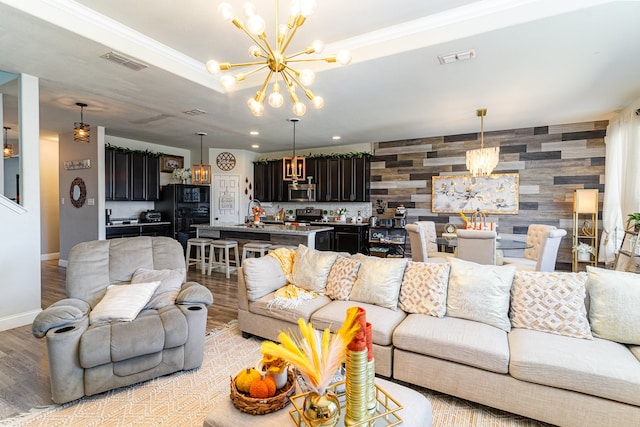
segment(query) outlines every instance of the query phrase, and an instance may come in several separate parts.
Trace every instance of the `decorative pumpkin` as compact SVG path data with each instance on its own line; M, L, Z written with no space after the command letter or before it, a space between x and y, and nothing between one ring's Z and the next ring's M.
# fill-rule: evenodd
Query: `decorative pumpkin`
M254 398L268 398L274 396L276 391L276 387L275 382L273 378L269 376L265 376L260 378L256 379L251 383L250 388L249 395Z
M257 379L261 379L261 374L253 368L247 368L238 373L236 380L236 388L241 392L245 393L249 393L252 382Z

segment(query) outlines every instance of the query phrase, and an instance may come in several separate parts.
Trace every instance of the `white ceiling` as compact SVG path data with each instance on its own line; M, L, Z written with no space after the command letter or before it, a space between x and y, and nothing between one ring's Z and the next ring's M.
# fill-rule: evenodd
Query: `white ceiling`
M488 108L485 131L605 119L640 97L640 1L588 0L406 0L394 2L379 0L319 0L316 13L300 28L287 52L300 51L314 39L322 39L327 45L326 54L348 47L354 62L345 67L335 64L313 64L318 76L312 90L327 102L323 111L310 108L295 129L297 149L474 132L479 130L478 108ZM257 91L261 78L243 82L232 94L222 94L217 77L209 75L203 67L207 60L246 62L250 39L218 15L218 1L192 0L183 3L172 0L0 0L0 70L31 74L40 78L41 130L44 138L70 130L81 114L75 102L86 102L85 123L104 126L110 135L191 149L199 148L198 130L206 132L205 147L252 150L250 144L260 144L260 152L288 150L291 146L290 102L277 111L267 105L263 117L252 117L245 101ZM113 49L150 66L138 73L99 57ZM474 48L476 59L445 65L439 63L438 56ZM267 21L268 32L274 16L273 2L256 2L258 11ZM244 0L229 0L239 17ZM196 108L207 114L193 117L182 112ZM281 2L281 20L285 20L289 2ZM248 135L252 129L261 133L256 137ZM343 137L339 142L332 141L333 134Z

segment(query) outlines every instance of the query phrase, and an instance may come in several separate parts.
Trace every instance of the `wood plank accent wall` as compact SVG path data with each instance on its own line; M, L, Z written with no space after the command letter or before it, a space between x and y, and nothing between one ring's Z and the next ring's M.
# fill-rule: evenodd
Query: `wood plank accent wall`
M571 271L572 209L574 189L598 189L600 193L600 212L604 189L605 147L604 141L608 121L590 122L485 132L484 141L486 147L500 146L500 161L494 173L519 173L519 214L488 215L488 220L498 223L498 232L502 235L526 235L529 224L536 223L552 225L567 230L567 236L563 239L558 256L557 269ZM467 175L465 152L480 147L479 133L472 133L417 139L374 143L374 154L371 166L371 199L374 205L377 199L387 203L387 216L400 204L407 206L407 222L427 220L436 222L438 234L442 232L444 224L451 222L460 226L464 221L456 214L438 214L431 211L431 182L434 175Z

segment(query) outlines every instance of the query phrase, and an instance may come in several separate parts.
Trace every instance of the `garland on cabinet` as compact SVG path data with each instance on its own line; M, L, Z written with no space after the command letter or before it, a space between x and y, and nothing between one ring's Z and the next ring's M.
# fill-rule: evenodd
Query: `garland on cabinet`
M310 153L304 157L307 159L338 158L342 158L346 159L357 158L370 157L373 155L368 152L349 152L347 153L334 153L326 154L316 153L314 154ZM254 164L266 164L271 161L277 161L283 159L273 159L266 158L253 161Z
M143 150L133 149L125 147L114 146L107 142L105 146L106 149L123 152L123 153L144 154L153 157L159 157L168 154L160 152L155 152L148 150Z

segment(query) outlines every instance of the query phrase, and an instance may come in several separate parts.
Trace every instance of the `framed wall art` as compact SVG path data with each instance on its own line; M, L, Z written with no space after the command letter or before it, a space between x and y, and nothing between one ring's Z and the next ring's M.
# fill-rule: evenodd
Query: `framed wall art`
M161 172L171 172L175 169L184 167L184 157L180 156L164 155L160 157L161 167Z
M517 214L519 203L519 174L496 174L485 177L474 177L470 175L446 176L432 176L432 211L436 213L471 213L479 210L486 214Z

